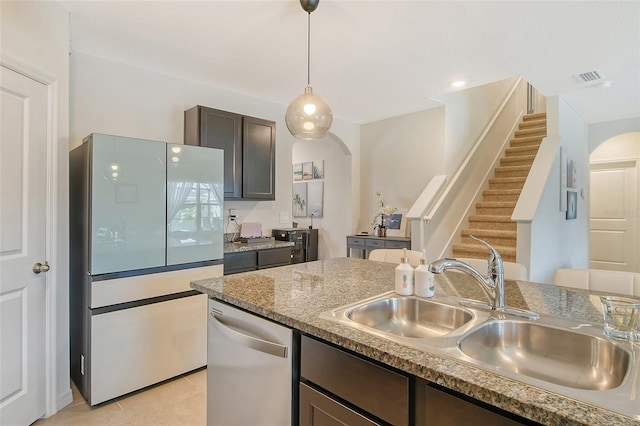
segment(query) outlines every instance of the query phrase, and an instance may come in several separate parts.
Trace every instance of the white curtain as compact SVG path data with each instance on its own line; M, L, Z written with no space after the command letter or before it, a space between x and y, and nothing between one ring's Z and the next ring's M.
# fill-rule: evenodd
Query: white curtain
M168 209L168 224L174 218L188 197L195 183L193 182L168 182L168 191L167 195Z
M210 182L206 184L206 185L209 190L214 193L217 202L221 205L222 205L223 201L223 185L220 183L214 183Z

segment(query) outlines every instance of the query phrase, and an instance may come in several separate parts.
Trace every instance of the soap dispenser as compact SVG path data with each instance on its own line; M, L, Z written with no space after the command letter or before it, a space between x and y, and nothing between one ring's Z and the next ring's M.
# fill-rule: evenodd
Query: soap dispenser
M401 263L396 267L395 272L395 292L400 295L412 295L414 291L414 270L412 266L408 263L408 258L406 252L406 248L403 248L403 254L401 259Z
M416 268L414 273L415 294L417 296L429 298L433 297L435 293L435 283L434 274L429 270L426 259L425 250L423 250L423 254L420 260L420 265Z

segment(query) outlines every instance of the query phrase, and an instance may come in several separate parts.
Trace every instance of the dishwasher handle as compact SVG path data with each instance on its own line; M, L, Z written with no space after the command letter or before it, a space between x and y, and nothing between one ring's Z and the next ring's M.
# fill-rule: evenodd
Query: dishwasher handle
M265 340L242 333L231 328L226 324L224 322L220 316L218 316L212 311L210 315L212 319L212 324L216 330L235 342L243 346L272 355L284 358L287 358L287 346Z

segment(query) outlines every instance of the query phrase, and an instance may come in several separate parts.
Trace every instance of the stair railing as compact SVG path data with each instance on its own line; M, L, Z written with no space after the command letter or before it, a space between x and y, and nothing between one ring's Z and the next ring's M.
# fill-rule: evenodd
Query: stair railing
M537 110L537 106L538 102L539 94L536 88L527 81L527 114L534 114Z
M526 107L525 83L520 76L496 112L450 179L443 175L434 176L407 214L407 219L411 221L412 237L412 250L425 250L428 259L437 259L451 255L451 246L462 228L467 224L470 213L481 196L490 175L498 164L506 146L515 132Z

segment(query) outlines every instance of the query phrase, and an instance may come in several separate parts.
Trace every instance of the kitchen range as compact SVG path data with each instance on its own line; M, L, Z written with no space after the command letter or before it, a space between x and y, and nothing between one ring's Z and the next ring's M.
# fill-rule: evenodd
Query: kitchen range
M290 394L287 401L278 400L296 424L324 424L321 419L338 418L350 424L469 424L475 421L484 424L636 424L640 421L638 349L628 342L606 338L602 333L602 316L598 293L527 282L507 282L505 288L506 306L534 312L538 315L525 318L505 313L492 313L469 304L469 300L484 301L486 296L475 280L466 274L450 271L436 276L436 297L430 300L408 296L403 298L392 295L395 265L350 258L339 258L192 282L192 287L210 296L210 315L216 315L213 304L217 303L292 330L293 342L290 346L272 335L268 341L293 348L290 363L301 367L279 377L281 382L288 382ZM379 323L384 316L375 312L392 299L417 309L429 325L427 331L410 328L389 331ZM497 353L517 341L521 351L532 364L516 368L518 359L485 358L486 354ZM486 335L499 336L506 346L502 347L487 343ZM209 370L209 389L216 384L216 371ZM222 350L218 347L209 347L209 356ZM214 424L213 413L209 412L209 424ZM429 315L436 312L443 314L438 319ZM263 340L269 336L257 334Z
M293 242L295 244L292 248L291 263L300 263L318 260L318 229L310 228L306 229L300 228L285 228L281 229L272 229L272 235L276 240Z

